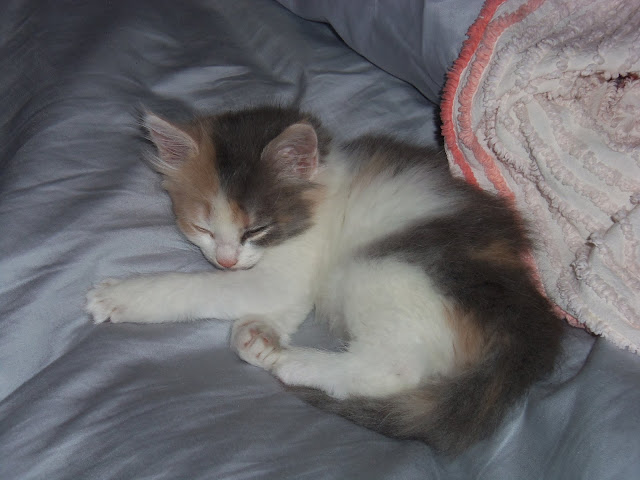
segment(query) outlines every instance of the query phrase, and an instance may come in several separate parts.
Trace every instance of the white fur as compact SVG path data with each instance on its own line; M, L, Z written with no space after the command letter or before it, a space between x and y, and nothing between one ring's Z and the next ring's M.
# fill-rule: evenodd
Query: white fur
M246 253L233 242L239 233L232 230L229 209L223 197L214 199L215 221L209 225L217 238L213 242L206 234L192 239L213 264L220 255L237 255L238 264L252 269L223 272L157 275L121 280L107 280L88 293L87 309L97 322L159 322L211 317L236 321L232 331L232 346L244 360L271 371L287 384L317 387L338 398L354 395L383 396L415 386L431 375L447 372L453 363L453 334L445 318L442 300L422 271L392 258L373 259L355 254L363 245L411 224L415 221L453 208L455 201L435 194L423 172L414 171L395 177L378 177L366 182L348 175L341 155L330 155L313 180L326 185L326 198L318 207L314 226L301 235L263 252L249 248ZM346 352L328 352L287 346L289 338L315 304L318 318L327 319L336 330L346 332L351 340Z
M199 247L206 258L213 264L220 268L241 269L247 269L253 267L260 259L263 253L262 249L256 247L251 240L241 244L241 237L243 232L239 226L233 222L231 208L225 196L220 191L210 202L210 209L214 214L208 217L203 210L197 212L198 218L197 225L206 230L210 233L200 232L188 235L189 240Z
M342 171L345 159L338 153L329 158L330 168L337 171L332 175L343 180L346 184L339 187L346 199L339 199L344 202L344 219L341 233L341 248L351 250L408 226L416 220L435 216L451 210L455 205L456 199L452 191L445 196L437 194L438 188L429 188L430 180L425 169L411 169L394 176L389 173L383 173L370 180L362 181L357 178L350 178ZM338 206L332 206L332 212Z
M276 365L275 372L285 383L321 388L336 397L343 398L350 395L381 396L416 386L428 376L448 371L453 362L453 336L444 318L442 300L423 273L416 268L392 259L378 260L354 260L335 269L328 283L322 286L326 289L321 301L317 305L317 316L339 320L341 329L347 331L352 339L347 353L326 353L315 350L291 348L284 352L283 360Z

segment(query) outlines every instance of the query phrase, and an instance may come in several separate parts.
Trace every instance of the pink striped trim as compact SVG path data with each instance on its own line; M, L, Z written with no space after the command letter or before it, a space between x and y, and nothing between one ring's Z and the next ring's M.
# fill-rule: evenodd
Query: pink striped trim
M468 38L465 42L459 56L448 75L448 79L443 91L442 116L442 132L447 146L453 157L454 163L459 166L467 182L478 187L477 180L472 172L471 167L458 145L458 131L460 141L471 150L474 156L481 164L486 176L500 194L509 199L513 199L513 195L496 165L494 157L484 149L473 132L472 125L472 104L484 71L489 62L496 43L501 34L512 25L522 20L542 5L546 0L532 0L524 4L514 12L493 19L497 9L508 0L487 0L484 5L478 18L468 30ZM457 119L454 115L454 102L458 88L460 91L458 98L460 104ZM461 74L469 66L468 82L460 88ZM456 118L459 125L456 130Z
M465 180L470 184L479 187L479 183L461 149L459 142L468 148L481 165L487 178L501 195L514 203L514 195L497 167L494 156L485 150L478 140L472 129L472 111L473 99L478 89L483 73L489 62L497 41L500 36L507 28L522 20L540 7L547 0L532 0L520 6L516 11L494 19L497 9L508 0L487 0L484 5L477 19L467 32L468 38L464 43L459 56L447 76L447 81L443 90L441 107L442 133L453 163L459 167ZM530 252L524 257L531 270L534 281L541 292L545 291L539 271ZM555 304L554 310L574 326L581 326L580 322ZM461 87L462 72L469 68L468 82ZM458 112L453 112L457 93L459 104Z
M479 185L470 167L458 145L454 117L454 102L462 73L473 57L483 37L485 31L497 8L508 0L487 0L484 5L478 17L468 30L467 39L464 43L459 56L454 63L452 68L447 75L447 81L443 90L441 107L442 133L446 144L453 157L453 161L461 170L466 181L478 188Z

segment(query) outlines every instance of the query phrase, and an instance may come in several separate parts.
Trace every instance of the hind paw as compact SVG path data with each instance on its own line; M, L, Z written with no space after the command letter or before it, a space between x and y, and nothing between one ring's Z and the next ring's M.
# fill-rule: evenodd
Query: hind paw
M231 346L237 353L241 359L255 366L268 370L272 370L279 359L282 351L279 334L272 327L260 320L239 320L233 326L231 338Z

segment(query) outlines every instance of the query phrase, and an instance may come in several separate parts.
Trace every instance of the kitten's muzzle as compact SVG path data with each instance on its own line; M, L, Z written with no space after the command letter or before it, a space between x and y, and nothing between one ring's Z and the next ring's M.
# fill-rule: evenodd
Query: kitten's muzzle
M231 269L235 266L237 265L237 258L222 258L220 259L216 258L216 261L218 265L224 269Z

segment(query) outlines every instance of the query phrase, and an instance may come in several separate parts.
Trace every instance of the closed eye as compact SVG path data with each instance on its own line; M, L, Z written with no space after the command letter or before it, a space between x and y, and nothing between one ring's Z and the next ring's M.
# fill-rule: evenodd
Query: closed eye
M193 228L199 232L202 233L207 234L213 238L215 237L214 233L211 231L207 229L194 224L192 224Z
M256 240L260 238L266 234L272 228L273 224L265 224L257 226L246 229L242 237L241 241L244 242L248 240Z

